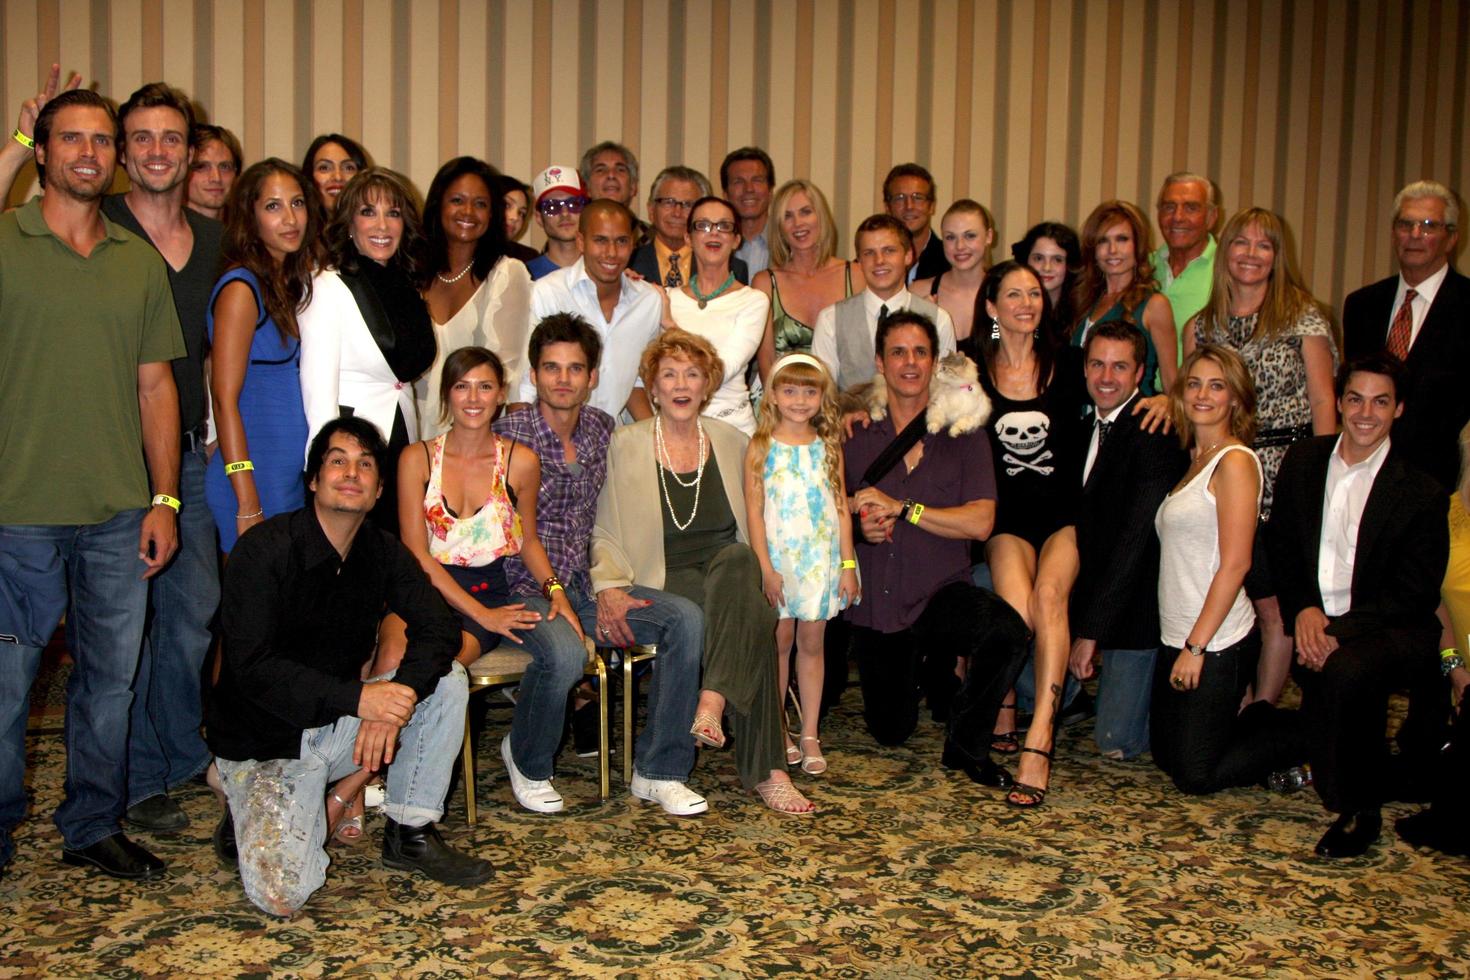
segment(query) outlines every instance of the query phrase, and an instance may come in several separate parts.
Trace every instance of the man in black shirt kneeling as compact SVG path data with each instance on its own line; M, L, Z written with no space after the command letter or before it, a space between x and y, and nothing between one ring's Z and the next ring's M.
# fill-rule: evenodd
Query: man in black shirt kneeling
M468 686L464 669L453 660L460 644L459 623L407 550L395 538L364 520L381 493L380 477L387 449L377 428L360 418L341 418L327 423L310 444L308 480L314 499L302 510L274 517L243 535L226 564L222 610L223 664L208 715L208 735L230 808L216 836L217 847L235 831L243 886L250 901L269 913L289 917L325 881L326 788L354 771L388 768L382 862L454 885L476 885L491 876L490 864L448 848L436 830L463 731ZM385 607L408 623L408 650L393 676L360 681Z

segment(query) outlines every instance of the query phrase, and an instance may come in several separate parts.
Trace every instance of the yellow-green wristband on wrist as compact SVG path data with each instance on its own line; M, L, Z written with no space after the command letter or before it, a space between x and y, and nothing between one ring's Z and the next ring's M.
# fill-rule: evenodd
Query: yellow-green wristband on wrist
M548 598L551 592L552 593L556 591L565 591L563 586L559 583L556 583L549 586L547 590Z
M232 463L225 464L224 470L227 475L254 470L254 463L250 460L246 459Z
M855 559L843 559L840 564L840 570L854 570L858 567Z
M35 141L30 137L25 134L17 127L12 134L12 139L27 149L34 150L35 145Z
M914 503L911 508L907 519L910 524L917 525L925 509L924 505L918 503Z
M1444 649L1440 653L1441 660L1445 660L1460 656L1460 651L1454 647Z
M179 512L181 505L181 501L175 498L165 494L159 493L152 497L151 506L155 506L162 505L171 508L175 513Z

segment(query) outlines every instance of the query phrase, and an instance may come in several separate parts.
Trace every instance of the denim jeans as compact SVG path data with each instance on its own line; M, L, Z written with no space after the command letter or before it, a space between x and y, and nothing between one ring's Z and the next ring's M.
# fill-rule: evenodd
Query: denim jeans
M635 746L635 771L647 779L686 781L695 763L695 744L689 733L699 695L704 623L703 614L695 603L674 594L637 585L628 590L635 599L650 600L650 605L629 609L626 620L638 644L657 644L658 650L648 694L648 721ZM567 692L586 660L585 650L568 624L544 621L523 636L534 661L575 662L571 679L564 684L537 681L537 689L527 689L530 672L523 679L512 726L511 747L517 768L530 779L550 778L552 757L562 734ZM595 636L597 608L595 598L570 587L566 592L587 636ZM537 597L517 597L544 615L548 606ZM559 652L553 656L538 653L537 648L555 646Z
M211 642L210 625L220 598L217 531L204 494L205 457L202 449L183 452L180 478L179 551L169 566L151 581L151 619L133 688L134 696L128 745L128 806L162 793L204 771L212 758L201 735L202 715L201 675Z
M64 798L54 817L67 848L82 849L118 832L126 801L129 712L147 608L147 583L142 577L146 565L137 557L143 510L124 511L97 525L0 525L0 586L13 595L57 590L59 583L68 583L67 643L75 664L68 683L65 734L67 757ZM25 731L30 689L39 663L42 645L0 644L0 718L0 865L14 853L10 833L25 815ZM60 603L37 618L37 634L23 639L37 640L55 630L65 606ZM0 623L0 633L22 632L9 623Z
M1170 777L1181 792L1198 796L1234 786L1249 785L1259 778L1258 765L1240 722L1240 705L1246 688L1254 682L1261 645L1259 632L1254 626L1247 636L1223 650L1206 652L1197 689L1180 691L1171 686L1171 672L1180 650L1161 646L1155 664L1150 720L1152 753L1155 763Z
M1113 758L1130 759L1148 751L1150 706L1155 661L1158 651L1157 647L1137 650L1117 649L1100 651L1102 666L1098 687L1095 739L1100 752Z
M325 801L328 785L358 770L352 756L361 719L347 715L331 724L303 731L299 758L260 761L216 759L234 822L243 888L251 902L271 914L285 914L300 908L323 883L327 866ZM385 815L405 826L422 826L441 818L450 778L462 741L468 690L466 670L458 662L440 680L433 694L417 704L412 717L400 732L398 748L387 771Z

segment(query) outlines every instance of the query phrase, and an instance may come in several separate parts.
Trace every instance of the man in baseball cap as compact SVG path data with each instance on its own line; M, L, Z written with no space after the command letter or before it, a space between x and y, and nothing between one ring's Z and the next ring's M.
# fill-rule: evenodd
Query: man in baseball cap
M559 268L570 266L582 256L576 237L581 210L590 201L577 168L554 165L542 171L533 182L533 208L535 220L547 237L546 247L542 254L526 264L533 280L538 279Z

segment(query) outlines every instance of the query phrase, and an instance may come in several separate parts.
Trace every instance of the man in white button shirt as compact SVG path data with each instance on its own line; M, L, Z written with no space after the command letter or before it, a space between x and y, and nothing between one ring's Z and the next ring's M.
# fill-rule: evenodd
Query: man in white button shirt
M1449 263L1458 242L1460 204L1455 194L1442 184L1425 180L1409 184L1396 195L1391 235L1400 273L1354 291L1344 300L1342 316L1345 360L1386 349L1404 361L1408 369L1407 408L1394 433L1398 449L1410 462L1437 479L1447 494L1456 486L1458 474L1457 434L1470 419L1470 387L1463 383L1463 371L1470 362L1470 280Z
M913 295L906 288L908 270L915 258L910 230L896 218L882 214L864 219L855 233L855 249L867 286L862 292L821 310L813 330L812 353L825 364L843 392L871 380L875 373L875 337L880 316L900 310L911 310L932 319L938 329L940 358L956 351L956 343L952 320L947 312L927 300Z
M1401 752L1395 770L1401 774L1431 765L1444 733L1443 688L1437 675L1435 651L1441 628L1435 612L1448 557L1447 496L1432 478L1411 466L1394 447L1389 433L1405 410L1403 364L1381 352L1348 363L1338 372L1337 390L1343 434L1299 441L1290 448L1279 470L1268 540L1284 624L1295 637L1298 658L1294 676L1302 690L1301 732L1316 788L1326 808L1339 815L1315 849L1324 858L1363 855L1379 836L1381 802L1396 795L1385 786L1389 774L1384 732L1389 694L1405 686L1411 690L1411 711L1397 738Z
M656 287L625 275L634 246L636 218L624 205L609 199L591 201L581 212L576 242L583 256L569 267L553 271L532 284L528 337L541 320L554 313L576 313L595 328L604 343L598 382L588 403L618 419L625 410L634 421L651 417L653 412L638 376L639 360L644 349L660 329L664 300ZM514 408L523 408L536 402L536 392L528 371L522 380Z

